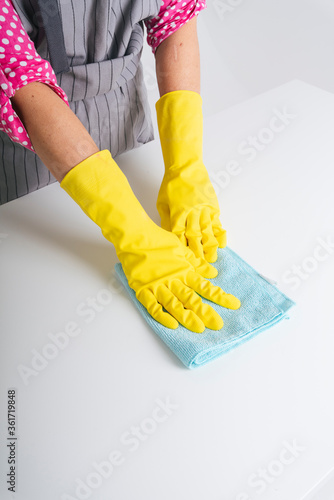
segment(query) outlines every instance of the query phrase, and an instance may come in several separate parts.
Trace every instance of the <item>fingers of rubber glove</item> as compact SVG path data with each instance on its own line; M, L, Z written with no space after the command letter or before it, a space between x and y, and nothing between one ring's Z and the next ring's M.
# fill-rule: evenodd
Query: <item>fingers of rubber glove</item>
M163 311L163 309L152 292L148 289L144 289L139 292L136 296L139 301L147 310L152 317L157 321L166 327L172 329L176 329L178 326L178 321L174 317L167 313Z
M205 254L205 250L202 243L202 239L203 237L200 226L200 219L201 215L199 211L194 210L189 213L186 225L187 225L185 234L189 248L193 251L194 255L200 260L200 264L194 265L196 269L203 277L211 279L217 276L218 272L215 268L208 263ZM214 241L217 247L216 239ZM217 254L215 259L217 261Z
M196 210L191 210L189 213L186 221L185 234L189 248L194 252L195 256L204 259L204 254L202 242L202 234L200 224L200 211Z
M204 303L199 295L190 288L186 286L179 280L173 280L170 285L170 289L174 295L178 298L185 308L190 310L194 312L203 322L207 328L214 330L219 330L223 327L224 323L222 319L216 311L209 305Z
M215 215L213 219L212 224L213 232L215 237L218 242L219 248L225 248L227 243L226 238L226 231L222 228L220 220L218 215Z
M216 268L208 263L205 259L197 258L194 254L189 248L190 247L185 247L185 256L187 259L193 266L198 273L205 278L210 279L215 278L218 274L218 272Z
M200 295L213 302L227 308L234 310L239 308L241 304L239 299L234 296L230 294L225 293L220 287L213 285L207 280L203 278L197 273L193 271L189 271L186 276L186 284L194 290Z
M218 270L213 266L208 263L205 259L198 259L199 263L198 265L194 266L197 272L203 277L209 279L215 278L218 274Z
M217 258L217 250L219 243L217 239L214 234L211 218L210 208L205 206L201 212L200 222L202 235L202 242L204 253L205 259L209 262L216 262Z
M180 323L188 329L194 332L198 333L202 333L205 329L205 325L201 319L191 310L185 309L183 304L172 292L168 287L164 285L160 285L156 291L156 297L159 303Z

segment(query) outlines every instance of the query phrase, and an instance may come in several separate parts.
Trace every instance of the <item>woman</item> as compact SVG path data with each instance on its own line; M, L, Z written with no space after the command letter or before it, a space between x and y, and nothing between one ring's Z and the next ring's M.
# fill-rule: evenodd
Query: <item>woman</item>
M176 328L179 322L194 332L202 332L205 328L220 329L223 325L221 317L208 305L203 303L199 295L226 307L237 309L241 302L204 279L216 276L216 270L208 263L217 260L217 248L225 246L225 233L219 220L219 204L202 161L202 102L200 94L199 50L196 29L196 15L206 6L204 1L171 1L117 0L105 2L98 0L73 1L38 0L0 0L0 19L0 106L0 145L2 160L0 179L2 203L57 180L90 218L99 225L105 237L114 244L130 286L135 290L137 298L157 321L170 328ZM153 139L152 126L140 61L143 39L143 22L148 30L147 39L155 55L160 98L156 104L159 132L165 165L165 173L158 196L157 205L161 217L162 229L152 222L135 197L125 177L113 159L118 155Z

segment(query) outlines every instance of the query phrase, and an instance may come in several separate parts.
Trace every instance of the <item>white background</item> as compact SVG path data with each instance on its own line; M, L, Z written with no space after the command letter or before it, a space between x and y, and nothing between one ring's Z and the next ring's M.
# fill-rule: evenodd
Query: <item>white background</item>
M146 324L112 276L117 254L96 228L57 184L0 207L0 244L1 418L0 493L3 500L67 500L80 497L75 490L79 480L86 483L95 471L94 463L105 463L113 450L119 450L124 461L97 487L80 496L94 500L184 500L329 500L333 498L332 474L334 452L332 386L333 376L333 302L334 252L330 246L318 253L319 242L334 241L333 218L334 108L332 59L334 6L330 1L250 1L238 2L222 19L213 1L197 19L201 49L204 122L204 160L216 187L230 247L263 274L277 281L279 288L297 302L288 319L216 361L193 371L187 370ZM119 157L119 164L149 215L159 223L155 202L163 170L161 151L158 140ZM4 474L7 470L6 431L6 394L9 386L17 389L18 476L16 497L7 494ZM25 385L17 367L30 365L35 351L42 352L53 334L64 331L69 322L75 322L81 331ZM251 136L263 137L275 111L286 109L291 118L251 160L240 146ZM174 406L164 421L143 436L134 450L121 439L136 426L144 428L161 403L169 400ZM113 297L87 324L77 310L108 287ZM154 105L159 96L154 76L154 58L146 46L143 59L155 128ZM240 167L236 175L227 177L226 165L233 159ZM267 474L261 489L253 485L263 472ZM296 279L295 266L301 268L304 277ZM297 447L295 455L289 450L294 443Z

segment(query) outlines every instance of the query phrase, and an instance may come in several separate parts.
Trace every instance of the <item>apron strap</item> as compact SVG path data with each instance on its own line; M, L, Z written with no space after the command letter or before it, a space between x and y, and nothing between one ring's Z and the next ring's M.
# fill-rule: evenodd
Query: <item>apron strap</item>
M62 23L57 0L50 0L46 3L45 0L38 0L39 7L47 40L50 57L51 66L56 74L69 71L70 67L69 68L68 58L66 53ZM52 3L52 12L50 15L50 6Z

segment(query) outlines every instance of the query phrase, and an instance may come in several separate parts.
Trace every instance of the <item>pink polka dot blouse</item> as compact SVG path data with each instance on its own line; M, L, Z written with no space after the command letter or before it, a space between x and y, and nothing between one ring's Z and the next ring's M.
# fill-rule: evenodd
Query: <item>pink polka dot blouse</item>
M33 43L24 29L17 13L9 0L1 0L0 5L0 130L6 133L11 140L20 144L32 151L34 150L24 125L12 107L11 100L17 90L31 82L36 81L41 82L49 86L68 105L68 100L65 93L57 83L55 74L49 62L41 58L36 51ZM145 22L147 30L147 43L151 46L153 54L161 42L195 16L206 7L206 0L197 1L193 0L188 1L162 0L160 10L157 16Z
M185 0L181 1L169 0L161 0L161 6L158 16L149 20L145 21L145 23L147 30L147 42L151 47L154 54L158 46L161 42L195 16L199 14L200 11L206 8L206 0Z
M32 144L22 122L13 109L10 99L14 96L15 92L32 81L38 81L46 84L50 87L67 103L67 97L64 91L58 86L56 78L52 68L49 62L40 58L32 42L23 27L18 15L9 0L2 0L0 4L0 108L0 130L8 134L12 141L20 143L28 149L34 151Z

